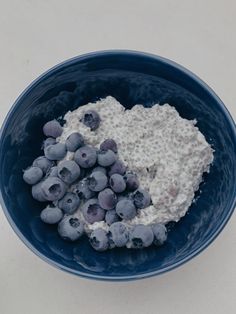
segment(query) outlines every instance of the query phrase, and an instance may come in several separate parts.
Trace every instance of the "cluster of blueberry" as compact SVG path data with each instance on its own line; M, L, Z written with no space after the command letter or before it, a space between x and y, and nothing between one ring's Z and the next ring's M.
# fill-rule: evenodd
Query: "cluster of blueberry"
M150 205L151 199L148 192L140 188L137 175L127 169L123 162L118 159L116 142L112 139L107 139L101 144L99 149L85 144L83 136L79 133L72 133L67 139L65 143L56 142L56 138L60 136L63 130L58 121L52 120L44 124L43 131L47 138L43 143L44 155L34 160L33 165L24 171L23 177L26 183L32 185L32 197L41 202L52 202L42 211L40 216L43 222L50 224L58 224L58 232L61 237L66 240L74 241L81 237L84 232L84 223L74 214L81 204L82 217L89 225L104 220L110 228L108 232L101 228L95 229L90 236L90 242L93 248L99 251L103 251L109 248L126 246L129 241L131 248L139 248L148 247L153 243L159 246L163 244L167 237L166 227L160 223L152 226L138 225L129 228L121 220L125 221L133 219L137 215L138 211ZM96 111L90 110L83 115L82 122L93 131L99 127L100 117ZM74 160L63 160L68 151L74 153Z

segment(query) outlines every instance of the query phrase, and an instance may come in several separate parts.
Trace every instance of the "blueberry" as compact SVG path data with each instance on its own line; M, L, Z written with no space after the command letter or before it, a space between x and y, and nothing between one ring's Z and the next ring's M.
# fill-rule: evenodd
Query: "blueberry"
M116 247L121 247L125 246L129 239L129 233L125 225L121 222L114 222L109 228L108 236L111 243L112 241Z
M100 148L102 150L112 150L114 153L118 153L116 152L118 151L116 142L112 139L107 139L105 140L101 143Z
M56 144L56 140L54 138L50 137L48 138L43 142L42 149L46 148L47 146Z
M57 160L57 161L61 160L65 157L67 152L66 147L67 146L63 143L55 143L57 144L47 146L44 150L44 153L46 157L50 160Z
M33 161L33 166L36 167L40 167L45 175L48 171L54 164L51 160L47 159L45 156L41 156L37 158Z
M124 177L126 184L126 186L127 190L132 191L136 191L134 190L138 189L139 185L139 181L137 175L133 173L129 172L127 173L126 173Z
M42 181L38 183L37 184L32 186L32 191L31 189L32 196L34 199L40 202L44 202L47 201L47 200L42 189Z
M73 192L77 194L78 194L79 197L87 200L93 198L96 194L95 192L90 190L89 187L88 182L88 178L84 178L84 179L80 181L76 184L74 189Z
M102 221L104 219L105 215L105 210L100 207L98 203L98 200L94 198L95 199L91 199L84 203L82 210L83 215L86 221L91 224L98 221Z
M75 241L80 238L83 234L84 230L84 226L82 222L77 218L69 215L65 215L64 217L58 225L58 232L59 234L64 240Z
M59 222L62 218L63 217L63 213L60 208L56 207L52 207L48 206L43 210L42 211L40 215L41 220L45 223L50 224L55 224Z
M114 192L119 193L123 192L126 188L126 184L124 178L119 174L113 174L110 178L109 182L111 187Z
M117 157L117 155L111 150L99 150L97 156L97 161L100 166L106 167L110 166L116 161Z
M51 168L50 168L48 172L47 171L47 176L56 177L58 176L58 168L59 167L55 166Z
M121 218L125 220L129 220L134 218L136 214L136 209L134 204L132 200L127 199L123 199L118 202L116 206L116 212Z
M98 251L104 251L108 249L109 247L109 243L108 239L107 234L102 228L97 228L91 233L90 238L90 243L93 248Z
M115 209L111 209L113 210L109 210L106 212L105 219L106 223L109 225L110 225L120 220L120 218L116 213Z
M73 214L78 208L80 204L80 199L78 195L74 193L69 192L64 195L64 196L58 203L58 207L63 210L66 214Z
M84 145L84 139L82 135L80 133L76 132L74 133L73 133L67 138L65 143L68 151L73 152L77 151L76 150Z
M80 174L80 168L76 162L72 160L67 160L60 162L58 165L58 177L66 183L68 184L72 184L73 182L79 178Z
M150 194L145 190L139 188L139 189L135 191L133 195L134 203L136 207L142 209L140 208L145 208L150 205L151 199Z
M151 227L146 225L140 225L142 224L134 226L133 230L131 230L130 235L131 247L139 249L150 246L152 243L154 239L154 237L153 232Z
M99 127L101 119L100 118L99 114L94 110L87 110L83 115L82 120L83 124L90 128L93 131L97 129Z
M96 162L97 158L97 156L96 149L90 146L84 146L80 148L75 152L74 159L78 165L84 168L90 168L94 166Z
M23 178L25 182L31 185L33 185L37 183L41 180L43 176L43 172L41 168L32 166L34 167L30 167L24 171Z
M93 191L98 192L103 190L107 185L108 180L106 175L105 175L101 172L97 171L99 172L93 172L88 178L88 185L90 190Z
M127 168L122 161L118 160L110 167L109 173L108 171L109 176L110 176L116 173L122 175L124 175L126 171L126 167Z
M63 130L63 129L58 121L54 120L52 120L48 122L43 126L43 133L44 131L45 136L56 138L60 136L62 134Z
M154 243L156 246L160 246L164 244L164 243L167 239L167 231L166 226L160 223L155 223L157 224L152 225L152 230L154 234Z
M47 177L42 183L42 190L45 197L48 201L53 201L61 199L64 195L66 191L66 186L64 182L60 179L56 177Z
M111 189L107 188L100 192L99 191L98 197L98 201L100 206L104 209L109 210L114 208L117 202L117 197L116 195Z
M94 172L98 172L96 171L100 172L99 171L106 175L107 173L107 172L106 168L99 166L95 167L92 171L92 174Z

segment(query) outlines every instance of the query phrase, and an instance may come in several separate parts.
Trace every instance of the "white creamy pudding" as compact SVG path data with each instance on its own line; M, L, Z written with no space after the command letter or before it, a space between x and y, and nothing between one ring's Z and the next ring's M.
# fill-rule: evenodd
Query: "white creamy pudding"
M175 108L167 104L161 106L157 104L150 108L146 108L141 105L135 105L131 110L127 110L113 97L109 96L104 99L100 100L95 103L90 103L75 110L67 112L64 117L65 121L62 134L56 141L64 143L69 135L75 132L81 133L84 137L86 144L98 147L105 139L110 138L115 140L118 146L119 158L134 172L138 175L141 187L149 191L152 201L152 205L140 210L136 217L126 222L127 225L142 224L147 225L155 223L167 223L171 221L177 221L185 215L194 198L194 192L198 190L204 172L209 172L209 167L213 160L213 150L197 127L197 120L186 120L179 115ZM91 109L96 110L101 118L100 127L92 131L80 121L84 112ZM104 221L91 224L85 222L87 231L101 227L108 230L108 225ZM73 159L73 153L68 152L65 159ZM74 215L83 217L79 208Z

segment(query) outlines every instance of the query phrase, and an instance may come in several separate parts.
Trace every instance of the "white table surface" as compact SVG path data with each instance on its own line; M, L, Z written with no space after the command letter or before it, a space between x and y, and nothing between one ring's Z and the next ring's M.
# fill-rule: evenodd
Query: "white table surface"
M183 65L193 71L209 84L223 100L234 118L236 118L236 48L235 41L236 17L236 2L232 0L187 0L183 1L159 0L84 0L65 1L55 0L12 0L6 1L0 0L0 124L16 97L34 78L55 64L73 56L87 52L113 48L131 49L150 52L167 57ZM221 234L207 250L180 268L160 276L140 281L124 283L109 283L92 281L69 275L50 266L34 255L15 235L2 212L0 210L0 314L18 314L71 314L76 313L91 314L122 313L149 314L153 313L170 314L230 314L236 312L236 215L234 215Z

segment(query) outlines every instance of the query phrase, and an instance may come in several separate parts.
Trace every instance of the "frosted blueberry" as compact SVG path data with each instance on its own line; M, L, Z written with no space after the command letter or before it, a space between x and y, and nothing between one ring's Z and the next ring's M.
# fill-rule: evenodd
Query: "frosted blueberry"
M97 161L100 166L107 167L112 165L117 159L117 155L111 150L99 150L97 156Z
M63 217L63 213L61 209L57 207L54 207L48 206L44 209L43 209L40 215L41 220L45 223L50 224L55 224L59 222L62 218Z
M56 177L58 176L58 167L57 166L53 166L52 169L51 167L47 173L47 176Z
M43 172L41 168L32 166L34 167L30 167L24 171L23 178L25 182L31 185L33 185L37 183L41 180L43 176Z
M88 178L85 178L83 179L77 183L76 184L74 189L74 193L78 194L79 197L83 199L90 199L92 198L97 194L93 191L92 191L89 189Z
M51 145L52 145L56 144L56 140L54 138L50 137L45 140L44 141L42 147L43 149L48 146Z
M80 174L80 168L76 162L72 160L67 160L60 162L58 165L58 177L66 183L68 184L72 184L73 182L79 178Z
M82 207L82 212L84 217L87 222L91 224L98 221L102 221L104 219L105 215L105 210L100 207L97 199L91 199L84 203L84 204Z
M98 193L98 201L100 206L104 209L109 210L114 208L117 202L117 197L116 195L111 189L107 188Z
M90 128L93 131L97 129L99 127L101 119L100 118L99 114L94 110L87 110L83 115L82 120L83 124Z
M44 156L40 156L33 161L33 165L34 167L38 167L42 169L43 173L46 174L50 168L54 165L53 161L52 161L48 159Z
M80 148L75 152L74 159L78 165L82 167L83 168L90 168L94 166L96 162L97 158L97 156L96 149L90 146L84 146Z
M142 224L138 225L137 225L131 230L129 239L131 243L131 247L134 248L139 249L150 246L152 243L154 239L154 235L151 227L146 225L140 225Z
M35 185L32 186L32 191L31 189L32 196L34 199L40 202L46 202L47 200L42 189L42 181L41 181Z
M58 207L64 211L64 213L69 214L73 214L78 208L80 204L80 199L78 195L70 192L69 192L64 195L64 196L58 203Z
M57 177L47 177L42 183L41 187L42 187L43 194L48 201L53 201L61 199L64 195L66 191L66 186L64 182L60 179Z
M69 215L65 215L58 225L58 232L59 234L64 240L75 241L80 238L83 234L84 230L84 226L82 222L77 218Z
M106 212L105 219L106 223L109 225L110 225L120 220L120 218L116 213L115 209L111 209L113 210L109 210Z
M74 132L67 138L65 143L68 151L73 152L77 151L76 150L84 145L84 140L83 136L79 133L78 132Z
M114 192L119 193L123 192L126 188L126 184L124 178L119 174L114 174L110 177L109 184L110 182L110 186Z
M109 241L113 242L116 247L121 247L125 246L129 239L129 233L125 225L121 222L114 222L109 228L108 234L109 240Z
M136 191L134 190L138 189L139 185L139 181L137 175L133 173L129 172L127 173L126 173L124 177L126 184L126 186L127 190L132 191Z
M107 139L105 140L101 143L100 148L102 150L111 150L115 153L117 153L117 149L118 150L116 142L112 139Z
M102 228L98 228L93 231L90 236L90 243L93 248L98 251L104 251L108 249L109 247L109 243L108 239L107 234Z
M62 133L63 129L58 121L54 120L50 120L52 121L48 121L43 127L43 131L45 135L49 137L49 136L55 138L59 137Z
M124 175L126 171L126 167L127 168L122 161L118 160L112 165L111 166L109 172L108 171L109 176L110 176L116 173L122 175Z
M90 190L93 191L98 192L103 190L107 185L108 180L106 176L102 172L96 171L98 172L93 172L88 178L88 185Z
M160 246L164 244L164 243L167 239L167 230L165 226L165 225L159 223L155 223L157 224L152 225L152 229L154 234L154 243L156 246Z
M134 218L136 214L136 209L134 204L132 200L127 199L123 199L119 201L116 206L116 211L117 215L121 217L121 218L125 220L129 220Z
M63 143L56 143L56 144L45 147L44 152L45 156L50 160L54 160L58 161L63 159L66 155L67 151L66 149L66 145Z
M135 206L140 209L145 208L150 205L151 199L150 195L147 191L140 188L134 192L133 197Z

